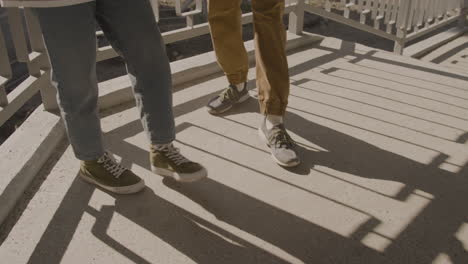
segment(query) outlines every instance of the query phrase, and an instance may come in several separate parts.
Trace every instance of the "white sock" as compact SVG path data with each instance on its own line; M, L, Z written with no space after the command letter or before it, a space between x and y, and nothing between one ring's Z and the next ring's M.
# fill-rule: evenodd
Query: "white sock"
M238 91L241 92L245 87L245 83L243 83L235 85Z
M274 126L279 125L283 123L283 116L273 115L267 115L266 118L265 123L266 121L266 128L269 130L273 128Z

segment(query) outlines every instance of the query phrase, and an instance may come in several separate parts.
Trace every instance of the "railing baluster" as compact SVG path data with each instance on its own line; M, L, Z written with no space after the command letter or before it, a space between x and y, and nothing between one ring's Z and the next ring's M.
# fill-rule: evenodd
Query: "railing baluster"
M467 8L465 0L459 0L459 8L460 8L459 12L458 27L460 28L464 28L466 24L467 16Z
M326 0L325 3L325 9L326 11L331 12L332 6L332 4L330 0Z
M17 8L7 8L8 21L10 28L10 30L16 53L16 57L19 62L29 62L29 53L23 25L23 19L22 10Z
M297 35L301 35L303 33L304 21L305 4L305 0L297 0L296 6L295 6L293 11L289 14L289 27L288 31L292 33Z
M150 0L151 5L153 10L153 12L155 16L156 21L158 21L159 23L160 17L160 13L159 0Z
M373 0L366 0L365 5L363 5L360 17L360 23L362 24L366 24L367 20L368 14L370 14L371 10L371 4Z
M6 81L12 77L12 73L8 52L5 41L3 33L3 31L0 27L0 106L3 107L7 105L8 104L8 100L5 88L5 85Z
M357 11L360 15L363 10L364 8L364 1L366 0L357 0L358 1L357 10Z
M419 30L423 25L425 13L425 2L427 2L427 0L420 0L418 6L417 5L418 12L416 13L418 13L416 25L417 29Z
M380 29L381 25L384 20L385 16L385 9L388 1L386 0L379 0L377 5L374 6L374 10L372 16L374 20L374 28L379 29Z
M0 76L2 76L6 78L11 78L12 76L12 71L7 47L6 46L5 38L4 37L3 31L0 27Z

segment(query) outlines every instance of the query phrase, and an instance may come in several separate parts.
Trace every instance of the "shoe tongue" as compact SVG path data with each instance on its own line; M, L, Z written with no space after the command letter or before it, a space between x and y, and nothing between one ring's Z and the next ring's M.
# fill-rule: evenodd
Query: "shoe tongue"
M111 160L108 154L109 153L104 153L103 156L102 156L96 161L99 163L103 163L109 160Z

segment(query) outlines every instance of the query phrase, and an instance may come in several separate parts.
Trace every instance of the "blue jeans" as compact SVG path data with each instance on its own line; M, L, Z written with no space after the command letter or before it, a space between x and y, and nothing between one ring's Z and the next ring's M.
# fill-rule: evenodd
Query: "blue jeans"
M98 0L94 2L70 6L54 8L39 8L35 9L41 25L53 72L52 81L58 92L58 101L69 139L77 158L83 160L94 160L102 156L104 151L97 103L98 99L98 89L96 73L96 39L95 35L96 23L101 27L106 37L113 47L126 61L127 71L132 83L136 104L139 110L144 130L152 144L166 144L172 142L175 138L175 129L172 105L171 72L162 37L159 30L150 4L148 0Z

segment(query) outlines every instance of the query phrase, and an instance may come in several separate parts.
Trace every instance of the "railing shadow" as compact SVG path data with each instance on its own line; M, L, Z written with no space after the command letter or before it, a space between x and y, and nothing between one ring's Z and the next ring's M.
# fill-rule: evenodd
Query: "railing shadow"
M162 181L166 186L197 203L220 221L254 236L282 250L291 256L305 263L362 263L364 259L368 263L430 263L441 253L448 255L455 264L468 263L468 253L455 235L458 230L468 219L466 204L468 197L468 163L457 174L440 169L439 165L448 158L442 153L429 164L422 164L383 149L343 133L307 120L292 110L287 115L288 128L296 135L327 150L318 152L300 148L303 165L290 171L298 174L307 175L318 165L366 178L399 182L407 186L394 196L375 193L404 203L417 189L435 196L390 243L383 253L364 246L360 241L382 222L360 209L312 192L301 186L297 186L268 174L191 145L188 141L181 143L263 175L325 199L369 216L369 220L362 224L348 237L344 237L283 210L268 204L214 180L210 179L191 185L182 185L166 180ZM289 263L283 259L190 212L167 201L148 189L139 194L127 197L115 196L115 205L94 209L88 205L95 188L76 179L71 186L30 258L28 263L60 263L85 212L97 219L91 231L93 235L114 250L136 263L152 263L107 233L113 214L118 213L167 243L196 263ZM143 131L137 119L106 133L110 151L124 158L122 162L130 167L134 164L149 169L148 152L124 140ZM347 43L333 53L311 60L291 68L291 76L296 75L343 57L348 54L360 55L354 53L355 45ZM177 117L204 107L207 100L213 96L214 92L176 106L174 112ZM252 100L241 107L236 107L232 112L220 117L233 122L243 123L231 119L229 115L258 112L258 104ZM429 72L468 81L466 77L429 69ZM421 70L426 68L389 60L390 64ZM176 128L180 132L197 124L183 123ZM456 141L463 144L468 138L468 132L461 135ZM228 238L230 242L215 234ZM366 188L353 183L356 187Z
M446 52L431 60L431 62L439 64L447 60L453 56L464 50L468 49L468 43L463 43L463 44L456 47L447 52Z
M315 166L322 166L365 178L385 180L404 183L405 187L392 198L404 202L418 189L436 196L428 206L424 208L391 244L385 251L385 257L397 263L430 263L442 252L450 256L453 263L466 263L468 259L468 252L459 246L463 244L454 235L463 224L468 216L468 212L464 201L468 200L468 163L456 174L440 169L439 165L445 161L447 156L442 154L437 157L428 165L422 164L393 153L384 150L345 134L314 123L290 111L286 117L288 128L295 134L327 150L319 152L300 148L300 153L303 160L303 165L291 171L307 176ZM256 107L254 103L250 103L247 107L238 108L234 115L246 112L256 112ZM467 137L464 133L457 142L466 142ZM232 120L225 116L226 120Z

